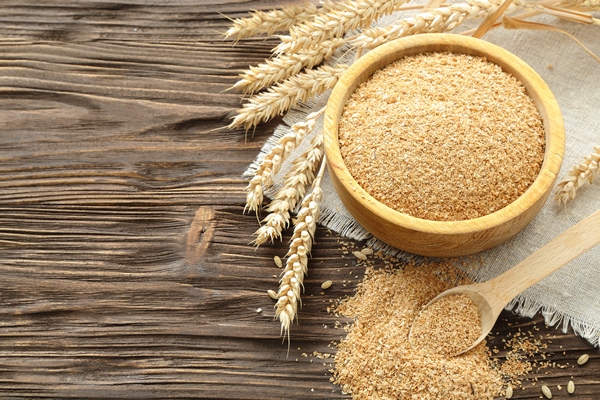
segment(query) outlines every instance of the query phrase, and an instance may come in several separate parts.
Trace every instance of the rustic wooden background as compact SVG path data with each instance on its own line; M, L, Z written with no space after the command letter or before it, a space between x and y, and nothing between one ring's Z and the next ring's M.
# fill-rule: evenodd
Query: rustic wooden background
M240 94L226 91L235 81L239 70L267 58L275 41L262 39L243 40L235 46L222 38L230 17L242 17L251 9L272 9L292 1L196 0L125 0L75 1L3 0L0 6L0 399L84 398L163 398L273 399L346 398L329 380L331 361L310 356L312 352L333 352L329 344L345 335L326 310L331 301L351 294L363 271L350 256L343 257L341 238L319 228L299 324L293 327L290 354L281 339L267 290L276 288L278 270L271 261L274 254L284 256L286 243L255 249L248 244L257 225L256 216L243 214L245 184L241 176L278 121L259 127L251 140L245 141L243 131L221 130L240 105ZM563 385L553 398L600 399L600 361L598 351L576 336L545 328L539 315L534 321L517 318L506 312L493 343L536 322L549 341L554 361L572 364L585 351L593 357L585 367L541 370L530 377L540 377L537 385L515 393L514 398L531 399L540 397L540 384ZM567 396L565 387L570 378L577 383L577 395ZM319 284L331 278L335 286L322 295Z

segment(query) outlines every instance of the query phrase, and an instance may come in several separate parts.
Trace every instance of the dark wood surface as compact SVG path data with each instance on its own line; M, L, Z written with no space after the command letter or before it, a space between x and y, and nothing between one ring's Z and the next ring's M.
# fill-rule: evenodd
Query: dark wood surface
M244 39L234 47L222 37L231 17L242 17L251 9L270 9L292 1L192 0L67 1L3 0L0 5L0 399L134 398L299 399L310 398L347 398L329 381L331 361L309 356L315 351L332 353L329 343L344 337L344 331L333 327L337 319L326 312L330 302L351 294L363 271L350 256L342 257L342 239L319 227L298 326L293 326L289 358L266 290L278 287L272 256L286 253L286 242L254 249L249 243L258 224L254 215L243 215L245 183L241 175L278 122L259 127L251 140L245 141L243 131L220 130L239 107L241 95L226 91L235 81L240 70L269 56L274 40ZM564 386L553 398L600 399L600 362L598 351L576 336L544 327L540 315L533 320L550 343L553 360L573 365L579 355L588 352L592 359L585 367L543 370L532 375L539 378L537 385L515 393L514 398L539 398L541 383ZM531 327L533 322L505 313L492 344L500 345L503 337ZM567 396L565 387L570 378L577 383L577 395ZM320 283L328 278L337 283L322 295Z

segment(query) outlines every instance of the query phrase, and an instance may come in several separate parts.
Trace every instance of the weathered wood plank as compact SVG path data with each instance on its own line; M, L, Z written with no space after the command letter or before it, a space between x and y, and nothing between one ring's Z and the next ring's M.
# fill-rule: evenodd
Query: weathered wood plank
M245 183L241 176L277 123L258 127L254 139L246 141L242 130L222 130L240 103L240 94L226 91L235 81L239 70L268 58L275 40L244 39L235 46L221 38L229 23L223 15L240 18L251 9L270 9L293 1L178 0L173 2L140 0L106 1L3 1L0 8L0 398L150 398L179 399L190 398L253 399L348 398L329 382L330 359L311 358L313 351L332 352L330 343L344 336L327 310L332 301L351 295L364 270L351 256L343 257L340 239L319 228L298 325L293 327L290 354L281 337L267 289L276 289L279 271L272 262L273 254L285 255L286 241L257 249L248 245L257 226L255 215L243 215ZM541 334L550 334L555 359L573 364L579 355L588 351L593 357L586 367L535 373L547 383L566 385L565 378L575 376L578 399L593 399L600 390L598 354L581 339L544 328L537 316ZM531 322L506 314L498 327L497 345L502 337L530 327ZM539 398L539 385L516 394L515 398ZM329 278L336 283L324 293L320 283Z

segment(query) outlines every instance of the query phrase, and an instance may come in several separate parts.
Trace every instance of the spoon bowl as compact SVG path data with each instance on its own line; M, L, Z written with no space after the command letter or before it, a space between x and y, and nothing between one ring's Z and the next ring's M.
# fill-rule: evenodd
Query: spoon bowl
M531 286L559 269L571 261L594 247L600 243L600 209L561 234L533 253L507 271L493 279L484 282L454 287L441 293L428 303L423 310L440 299L452 295L466 295L478 309L481 321L481 334L472 344L455 354L459 355L470 350L483 341L493 327L500 313L512 299ZM409 333L409 342L413 347L412 334L412 327Z
M458 353L451 355L457 355L467 352L484 340L493 327L502 309L498 310L494 310L485 295L479 292L476 284L471 285L462 285L447 290L439 294L428 303L427 303L423 309L425 309L442 298L455 295L466 295L477 308L480 314L481 326L481 333L477 339L470 345L462 350ZM413 328L409 332L409 343L413 344Z

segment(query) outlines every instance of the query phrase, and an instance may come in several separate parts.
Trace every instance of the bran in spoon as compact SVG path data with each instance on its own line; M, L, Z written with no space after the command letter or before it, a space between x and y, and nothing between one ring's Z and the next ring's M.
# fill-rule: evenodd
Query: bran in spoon
M479 310L467 295L450 295L436 301L422 310L412 325L411 338L411 345L431 353L436 353L451 356L458 353L472 345L481 334L482 326Z

